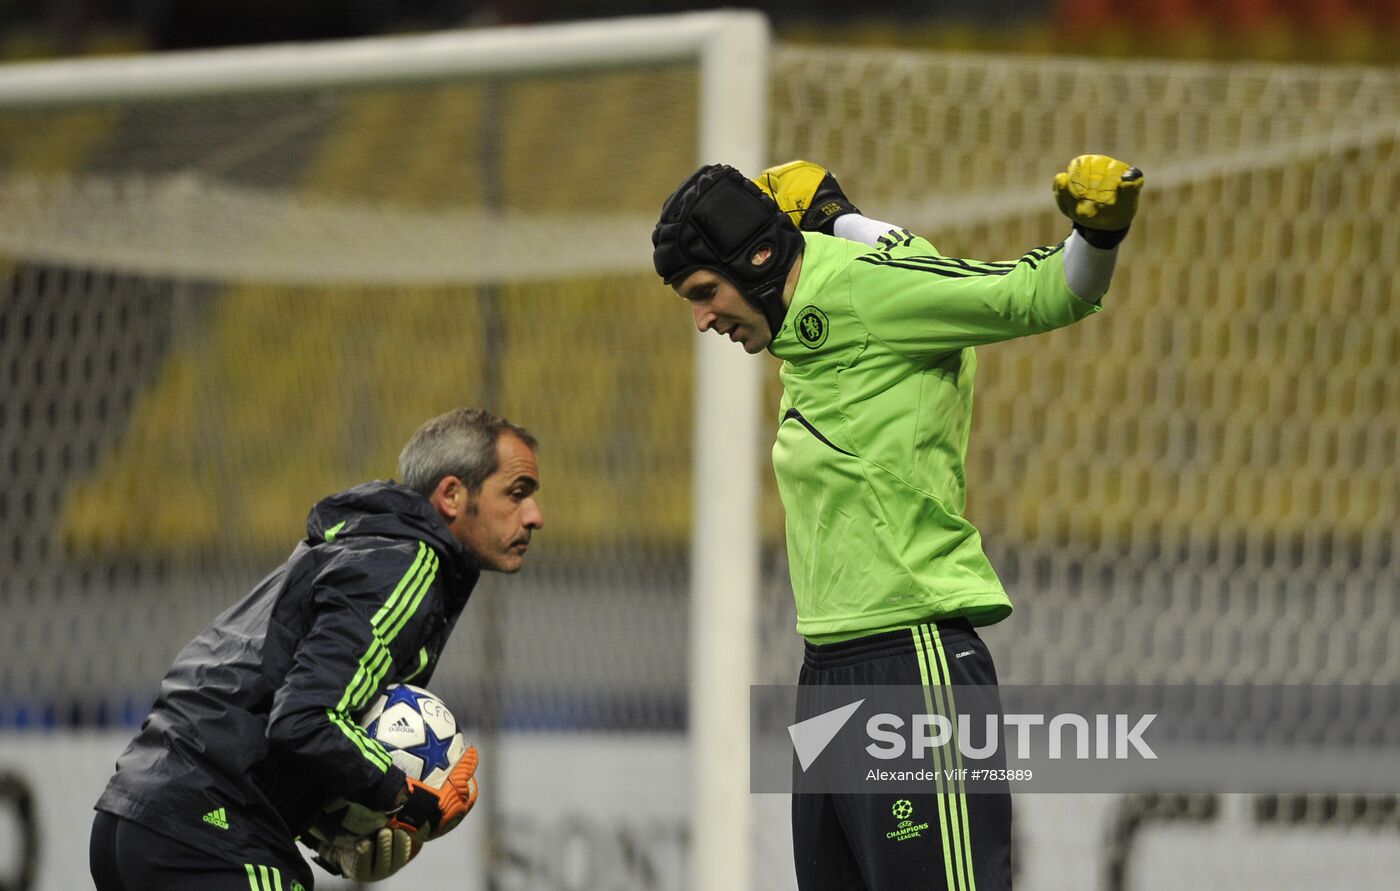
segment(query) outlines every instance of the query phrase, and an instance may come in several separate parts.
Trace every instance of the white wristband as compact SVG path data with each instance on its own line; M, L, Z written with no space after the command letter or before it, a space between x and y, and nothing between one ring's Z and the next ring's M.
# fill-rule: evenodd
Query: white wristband
M850 213L839 217L834 221L833 232L837 237L870 245L875 246L880 238L889 232L900 228L894 225L865 217L857 213Z
M1097 304L1108 291L1118 253L1118 246L1106 249L1092 246L1076 232L1072 232L1065 242L1064 270L1067 284L1074 295L1085 302Z

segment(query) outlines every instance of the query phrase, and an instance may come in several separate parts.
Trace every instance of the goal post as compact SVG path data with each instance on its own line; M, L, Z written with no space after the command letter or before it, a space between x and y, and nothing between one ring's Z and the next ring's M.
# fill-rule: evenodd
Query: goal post
M693 787L691 870L695 889L734 888L735 877L751 877L753 848L747 750L749 745L749 686L754 683L760 540L758 516L762 448L759 405L763 376L761 364L720 338L704 337L698 341L695 410L695 510L691 556L692 590L690 708ZM751 15L744 28L702 60L701 163L725 162L746 171L758 171L766 161L767 37L763 19Z

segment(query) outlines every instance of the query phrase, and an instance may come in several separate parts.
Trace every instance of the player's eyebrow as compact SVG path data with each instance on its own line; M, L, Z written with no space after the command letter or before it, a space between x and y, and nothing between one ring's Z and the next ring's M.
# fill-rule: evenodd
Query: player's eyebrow
M674 286L676 291L683 299L690 301L701 299L709 295L705 291L712 291L717 283L711 281L703 281L688 288L678 285Z

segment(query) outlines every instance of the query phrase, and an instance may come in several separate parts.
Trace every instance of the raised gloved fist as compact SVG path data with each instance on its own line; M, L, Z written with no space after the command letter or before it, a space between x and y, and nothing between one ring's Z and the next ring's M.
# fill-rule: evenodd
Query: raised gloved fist
M318 859L326 866L346 878L359 883L377 882L390 877L401 869L416 856L422 845L405 832L399 829L382 828L370 837L360 839L350 848L340 847L326 842L320 846Z
M1090 154L1076 157L1069 164L1067 170L1056 175L1052 186L1059 209L1078 226L1092 230L1116 231L1127 229L1135 215L1144 180L1141 171L1123 162L1107 156Z
M833 233L835 219L847 213L859 213L858 209L847 199L836 180L826 169L810 161L797 160L765 169L754 181L762 190L776 201L780 209L789 216L800 230L822 232L829 235Z
M478 754L474 746L469 746L440 787L435 788L409 777L402 805L390 816L388 827L407 832L415 841L422 842L438 838L457 826L474 805L478 794L478 789L474 774L478 764Z

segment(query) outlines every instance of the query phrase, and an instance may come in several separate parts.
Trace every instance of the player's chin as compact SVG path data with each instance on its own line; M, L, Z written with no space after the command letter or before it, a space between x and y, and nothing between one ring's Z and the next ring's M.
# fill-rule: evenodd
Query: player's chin
M499 554L489 561L481 561L481 568L486 571L490 571L511 574L517 573L523 568L524 558L524 553L513 549L505 553Z
M746 353L753 355L763 352L769 345L770 339L759 335L754 335L743 340L741 344Z

